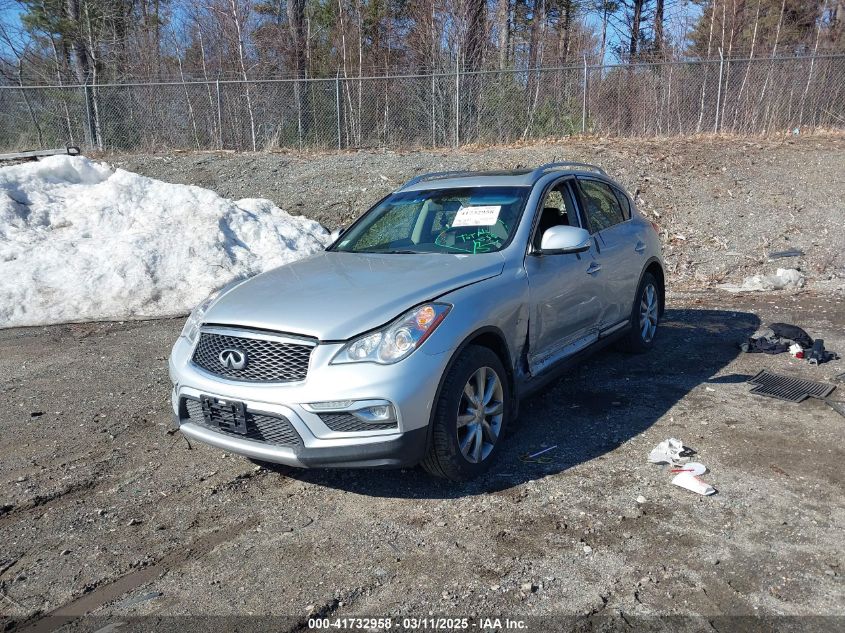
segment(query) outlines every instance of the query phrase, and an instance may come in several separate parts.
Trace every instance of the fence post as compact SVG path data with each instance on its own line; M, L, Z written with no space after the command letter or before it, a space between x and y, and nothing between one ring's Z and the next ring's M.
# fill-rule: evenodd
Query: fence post
M89 148L94 148L94 139L92 123L92 115L90 107L90 102L87 82L83 86L83 96L85 104L86 119L85 117L86 125L85 130L87 143Z
M586 113L587 105L588 83L588 75L587 58L585 53L584 58L583 91L582 114L582 136L586 131Z
M722 48L719 48L720 63L719 68L719 73L717 94L716 109L714 125L714 134L718 134L719 124L719 117L721 100L723 77L723 72L724 60Z
M455 103L455 148L459 148L459 136L460 114L460 54L459 51L456 55L456 74L455 72L456 80Z
M337 136L338 150L340 150L342 146L341 127L340 95L339 74L336 77L335 85L336 99L336 124Z
M220 82L218 77L216 81L216 89L217 111L218 135L218 139L219 149L223 149L222 113L221 102Z
M431 82L431 128L432 148L436 147L436 134L435 111L435 79L434 70L432 67Z

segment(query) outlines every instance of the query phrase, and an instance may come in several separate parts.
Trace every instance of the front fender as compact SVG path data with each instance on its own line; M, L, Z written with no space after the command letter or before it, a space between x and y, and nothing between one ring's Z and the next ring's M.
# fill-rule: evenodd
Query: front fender
M439 297L437 301L450 303L453 307L448 316L421 348L423 352L430 354L441 354L445 352L453 352L474 333L481 331L499 331L504 338L511 358L511 369L517 366L519 355L527 337L529 313L528 280L523 268L510 269L506 267L502 274L456 290Z

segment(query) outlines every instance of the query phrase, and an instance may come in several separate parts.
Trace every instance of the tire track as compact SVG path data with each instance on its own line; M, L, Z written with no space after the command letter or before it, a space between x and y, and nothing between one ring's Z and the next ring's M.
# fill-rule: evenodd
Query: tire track
M175 570L189 561L210 553L219 545L229 540L232 533L241 533L254 527L260 522L256 515L245 520L224 528L220 527L194 541L186 548L180 548L165 555L154 564L133 571L116 579L98 586L92 591L66 603L49 612L12 625L7 631L19 631L23 633L48 633L114 601L139 587L152 581L164 573Z

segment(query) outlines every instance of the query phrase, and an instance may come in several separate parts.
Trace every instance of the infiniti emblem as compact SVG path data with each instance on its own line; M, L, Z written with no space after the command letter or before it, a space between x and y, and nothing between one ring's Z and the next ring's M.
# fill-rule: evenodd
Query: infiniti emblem
M221 351L218 358L223 367L238 370L244 369L247 361L246 353L243 350L228 348Z

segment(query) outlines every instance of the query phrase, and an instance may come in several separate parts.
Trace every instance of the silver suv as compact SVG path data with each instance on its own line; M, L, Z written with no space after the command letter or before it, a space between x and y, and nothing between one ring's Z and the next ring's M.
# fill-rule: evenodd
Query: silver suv
M664 270L658 236L650 223L639 215L630 196L599 167L577 163L553 163L530 170L499 172L445 172L417 177L373 206L322 253L228 285L203 301L191 314L170 356L174 421L188 437L256 460L302 467L403 467L421 463L430 473L461 481L480 474L493 462L508 426L516 418L519 399L559 375L561 367L615 340L634 352L651 348L664 304Z

